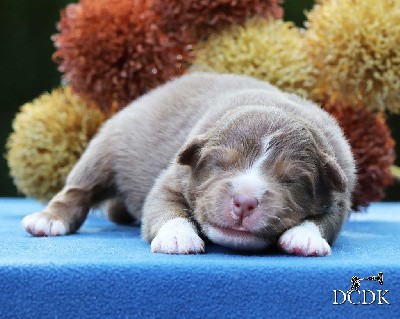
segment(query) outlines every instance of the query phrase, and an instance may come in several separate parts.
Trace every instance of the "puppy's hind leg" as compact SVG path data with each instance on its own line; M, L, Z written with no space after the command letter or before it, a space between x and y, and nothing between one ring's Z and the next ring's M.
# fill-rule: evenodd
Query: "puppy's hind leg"
M129 212L124 202L121 198L116 197L107 201L105 204L105 210L106 208L108 218L113 222L117 223L118 224L126 225L134 223L136 220Z
M113 195L114 186L111 165L111 151L110 143L107 143L106 135L99 135L92 140L87 149L72 170L68 176L64 188L57 194L52 199L44 210L40 212L28 215L22 220L22 224L26 231L35 236L57 236L75 232L83 223L91 207L95 204Z

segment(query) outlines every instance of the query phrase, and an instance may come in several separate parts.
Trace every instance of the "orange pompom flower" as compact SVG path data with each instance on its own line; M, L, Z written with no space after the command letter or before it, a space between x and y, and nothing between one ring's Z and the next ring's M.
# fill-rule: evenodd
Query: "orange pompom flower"
M283 8L279 5L283 0L182 0L154 0L153 9L159 17L158 23L162 29L172 33L187 34L191 36L195 39L203 39L215 31L219 31L224 27L233 24L243 24L247 19L255 16L259 16L267 18L283 18Z
M395 159L395 152L394 150L395 142L391 135L390 131L382 114L375 114L365 109L356 110L352 107L344 105L326 102L324 106L327 111L335 117L342 128L352 148L353 154L355 158L357 167L358 184L353 195L353 209L358 210L362 207L367 207L369 203L381 200L385 195L385 187L391 184L393 180L391 172L391 167L394 163Z
M161 31L157 24L158 17L150 8L152 1L148 0L82 0L78 3L69 5L61 13L61 19L58 25L59 33L52 37L56 48L53 58L59 65L59 70L64 73L65 80L71 85L73 91L86 99L94 101L103 111L112 112L123 107L132 100L149 90L184 72L190 56L189 48L185 37L171 37Z

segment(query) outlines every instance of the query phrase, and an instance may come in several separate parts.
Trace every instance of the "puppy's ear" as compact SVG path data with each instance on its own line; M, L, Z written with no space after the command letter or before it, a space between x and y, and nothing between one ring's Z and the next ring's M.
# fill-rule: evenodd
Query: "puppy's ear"
M346 189L348 184L348 180L343 170L342 169L333 157L321 151L320 155L322 162L322 166L324 176L326 180L336 191L340 192L344 192Z
M199 136L184 146L182 150L180 152L178 156L178 163L184 165L192 166L192 167L196 165L200 159L201 155L201 150L205 144L207 140L206 140L205 136Z

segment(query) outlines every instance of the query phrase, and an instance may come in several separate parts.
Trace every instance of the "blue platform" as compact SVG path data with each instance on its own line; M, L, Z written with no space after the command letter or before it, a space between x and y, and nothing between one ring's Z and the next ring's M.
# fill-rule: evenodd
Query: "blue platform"
M288 256L273 251L263 255L243 255L212 245L207 245L207 254L186 256L151 254L149 245L141 239L139 228L115 225L100 216L90 216L78 234L52 238L33 238L22 230L20 221L24 215L39 210L43 205L32 200L24 199L0 199L0 318L312 318L400 318L400 203L374 204L365 213L357 214L347 223L333 249L332 255L321 258L311 258ZM376 302L369 305L352 305L347 302L341 305L333 305L335 289L348 290L352 276L366 277L375 275L379 272L384 272L384 283L372 282L362 282L361 287L376 293ZM378 304L378 290L390 290L384 297L391 304ZM353 294L353 301L358 302L359 296ZM339 293L338 298L341 302L343 298Z

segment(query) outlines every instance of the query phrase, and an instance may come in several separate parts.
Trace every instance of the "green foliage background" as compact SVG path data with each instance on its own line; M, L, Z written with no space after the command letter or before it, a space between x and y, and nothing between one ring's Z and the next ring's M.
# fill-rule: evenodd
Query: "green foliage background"
M66 4L77 1L59 0L41 0L37 1L27 0L0 0L0 121L1 125L0 134L0 151L2 155L6 152L4 146L7 138L11 131L12 120L21 105L33 99L41 94L58 86L60 82L60 75L51 59L51 55L54 50L50 36L56 32L56 24L59 19L59 12ZM315 1L312 0L286 0L284 4L286 20L295 21L297 25L302 26L305 18L304 11L310 9ZM17 192L8 173L8 169L5 159L1 155L0 160L0 196L18 196ZM399 185L395 185L388 190L387 200L400 199ZM398 141L399 131L394 124L399 123L399 116L393 116L388 120Z

